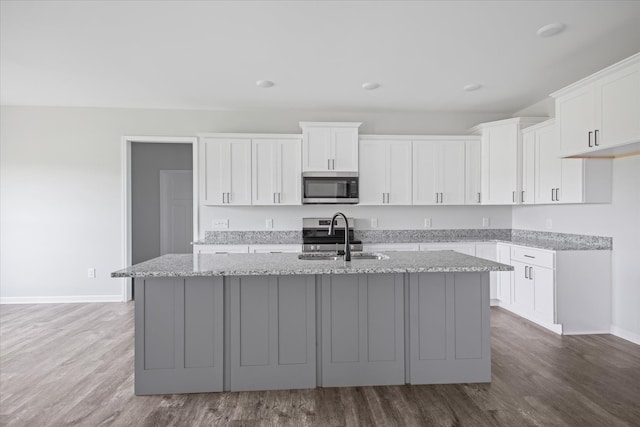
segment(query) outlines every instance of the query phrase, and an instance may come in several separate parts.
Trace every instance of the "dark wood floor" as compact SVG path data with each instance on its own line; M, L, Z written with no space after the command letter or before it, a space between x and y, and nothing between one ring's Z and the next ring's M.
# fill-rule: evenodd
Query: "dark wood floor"
M15 426L107 425L180 426L216 425L243 426L267 425L314 426L529 426L619 426L640 425L640 347L611 335L571 336L560 337L500 309L491 309L493 380L490 384L369 387L262 392L223 393L137 397L133 393L133 304L110 303L105 304L26 305L0 306L0 424Z

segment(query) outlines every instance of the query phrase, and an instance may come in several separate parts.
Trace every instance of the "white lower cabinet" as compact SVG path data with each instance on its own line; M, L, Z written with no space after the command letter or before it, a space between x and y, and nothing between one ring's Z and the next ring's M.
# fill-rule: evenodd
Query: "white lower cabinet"
M302 276L292 275L290 276L246 276L230 278L230 369L230 387L231 391L278 389L311 388L316 387L315 292L315 275Z
M508 308L512 305L512 284L514 273L511 271L504 271L502 272L496 272L496 278L497 282L496 284L497 298L501 307ZM497 262L505 264L511 265L511 249L510 245L501 243L496 243L497 255Z
M611 321L611 250L588 250L558 251L535 249L517 245L498 244L498 254L499 262L508 263L514 267L508 287L505 273L499 273L498 289L499 305L554 332L562 334L576 334L609 333ZM510 248L510 261L506 261L506 248Z
M348 275L323 275L321 280L322 306L322 387L404 384L405 380L404 337L404 305L403 274L350 274Z
M408 368L408 382L412 384L426 384L469 382L491 382L489 310L489 273L422 273L409 275L409 288L410 362Z
M480 258L489 260L493 261L497 261L497 246L495 242L491 242L483 243L480 242L475 244L475 256ZM498 272L490 272L490 301L491 305L498 305L497 282L497 276Z

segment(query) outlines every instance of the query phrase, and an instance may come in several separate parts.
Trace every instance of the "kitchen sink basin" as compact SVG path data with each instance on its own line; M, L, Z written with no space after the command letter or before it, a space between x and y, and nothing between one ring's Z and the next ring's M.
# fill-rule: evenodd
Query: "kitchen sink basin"
M312 260L331 261L342 260L344 255L338 255L334 253L306 253L298 255L299 260ZM378 253L356 252L351 254L351 261L360 260L377 260L388 259L388 256Z

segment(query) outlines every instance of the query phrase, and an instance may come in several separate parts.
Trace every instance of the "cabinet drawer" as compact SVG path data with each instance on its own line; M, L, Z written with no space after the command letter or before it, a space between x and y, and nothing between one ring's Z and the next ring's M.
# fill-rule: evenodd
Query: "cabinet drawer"
M523 262L532 265L554 269L555 267L555 253L556 252L517 246L511 246L511 260Z

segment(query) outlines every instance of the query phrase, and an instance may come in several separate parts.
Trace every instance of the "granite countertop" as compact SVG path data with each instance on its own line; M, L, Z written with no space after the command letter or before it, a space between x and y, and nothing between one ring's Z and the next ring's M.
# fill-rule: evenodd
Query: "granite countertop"
M475 242L500 242L525 246L534 248L558 251L589 250L611 250L613 242L611 237L594 236L513 229L445 229L441 230L356 230L356 237L366 243L452 243ZM214 244L220 245L233 244L302 244L302 236L300 231L206 231L204 240L193 242L194 245L201 245Z
M427 252L381 252L387 259L375 260L355 260L349 263L343 261L299 260L297 254L286 253L270 254L230 254L226 255L208 254L195 255L187 254L168 254L112 273L110 277L190 277L213 276L333 274L388 273L455 272L472 272L509 271L514 270L511 266L450 251L429 251Z

